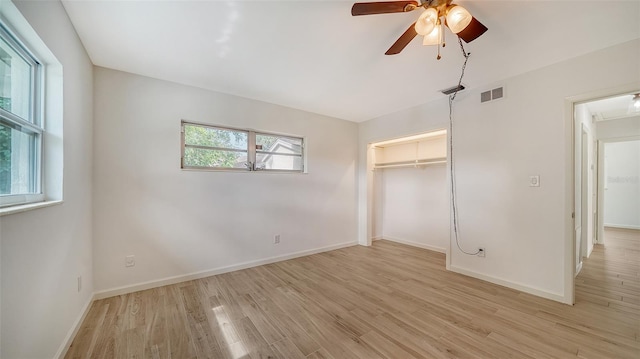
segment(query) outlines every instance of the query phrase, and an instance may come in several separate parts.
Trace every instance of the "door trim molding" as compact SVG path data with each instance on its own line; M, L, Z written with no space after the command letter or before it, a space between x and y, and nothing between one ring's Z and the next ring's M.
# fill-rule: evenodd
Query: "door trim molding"
M574 141L575 133L574 108L576 104L587 102L626 93L637 91L640 89L640 80L623 85L590 92L564 98L565 131L565 191L564 210L565 238L564 295L565 302L569 304L575 304L575 276L576 270L575 255L574 220L571 215L575 210L575 146Z

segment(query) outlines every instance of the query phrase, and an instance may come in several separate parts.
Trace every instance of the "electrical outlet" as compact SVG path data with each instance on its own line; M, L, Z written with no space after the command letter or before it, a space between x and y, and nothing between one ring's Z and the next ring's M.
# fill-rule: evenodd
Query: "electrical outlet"
M130 255L125 257L125 267L131 267L135 266L135 257L134 255Z
M477 256L481 257L485 257L486 256L486 252L484 247L479 247L478 250Z
M77 291L80 292L82 288L82 276L78 276L77 279Z
M274 236L274 240L273 243L275 244L279 244L280 242L280 235L278 234Z

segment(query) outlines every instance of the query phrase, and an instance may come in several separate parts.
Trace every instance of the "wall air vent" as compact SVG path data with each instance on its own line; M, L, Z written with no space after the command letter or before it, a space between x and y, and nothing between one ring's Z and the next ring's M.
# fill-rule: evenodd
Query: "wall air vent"
M496 88L491 91L492 95L492 100L495 100L503 97L503 87L498 87L500 88Z
M486 91L481 93L480 96L481 103L483 103L503 98L504 96L504 92L503 87L499 87L494 89Z
M446 89L441 90L442 93L446 95L450 95L456 92L456 90L459 91L461 91L465 89L465 86L461 84L458 88L458 86L454 86Z

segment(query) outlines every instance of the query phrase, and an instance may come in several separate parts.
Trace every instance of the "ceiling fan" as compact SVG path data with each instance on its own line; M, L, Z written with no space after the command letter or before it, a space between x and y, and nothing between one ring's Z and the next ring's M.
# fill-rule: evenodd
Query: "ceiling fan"
M440 45L444 46L443 19L446 26L461 39L468 43L474 40L487 31L487 27L474 18L463 6L452 4L452 0L420 0L416 1L392 1L355 3L352 7L351 12L352 16L405 12L413 11L421 7L425 9L415 23L411 25L387 51L385 55L399 54L417 34L424 36L422 45L438 45L438 59L440 59L439 51Z

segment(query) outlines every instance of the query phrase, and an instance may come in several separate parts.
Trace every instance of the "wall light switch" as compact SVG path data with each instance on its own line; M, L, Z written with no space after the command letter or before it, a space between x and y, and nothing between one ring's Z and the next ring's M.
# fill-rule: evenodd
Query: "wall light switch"
M534 175L536 176L530 176L529 179L529 186L532 187L539 187L540 185L540 176L538 175Z

